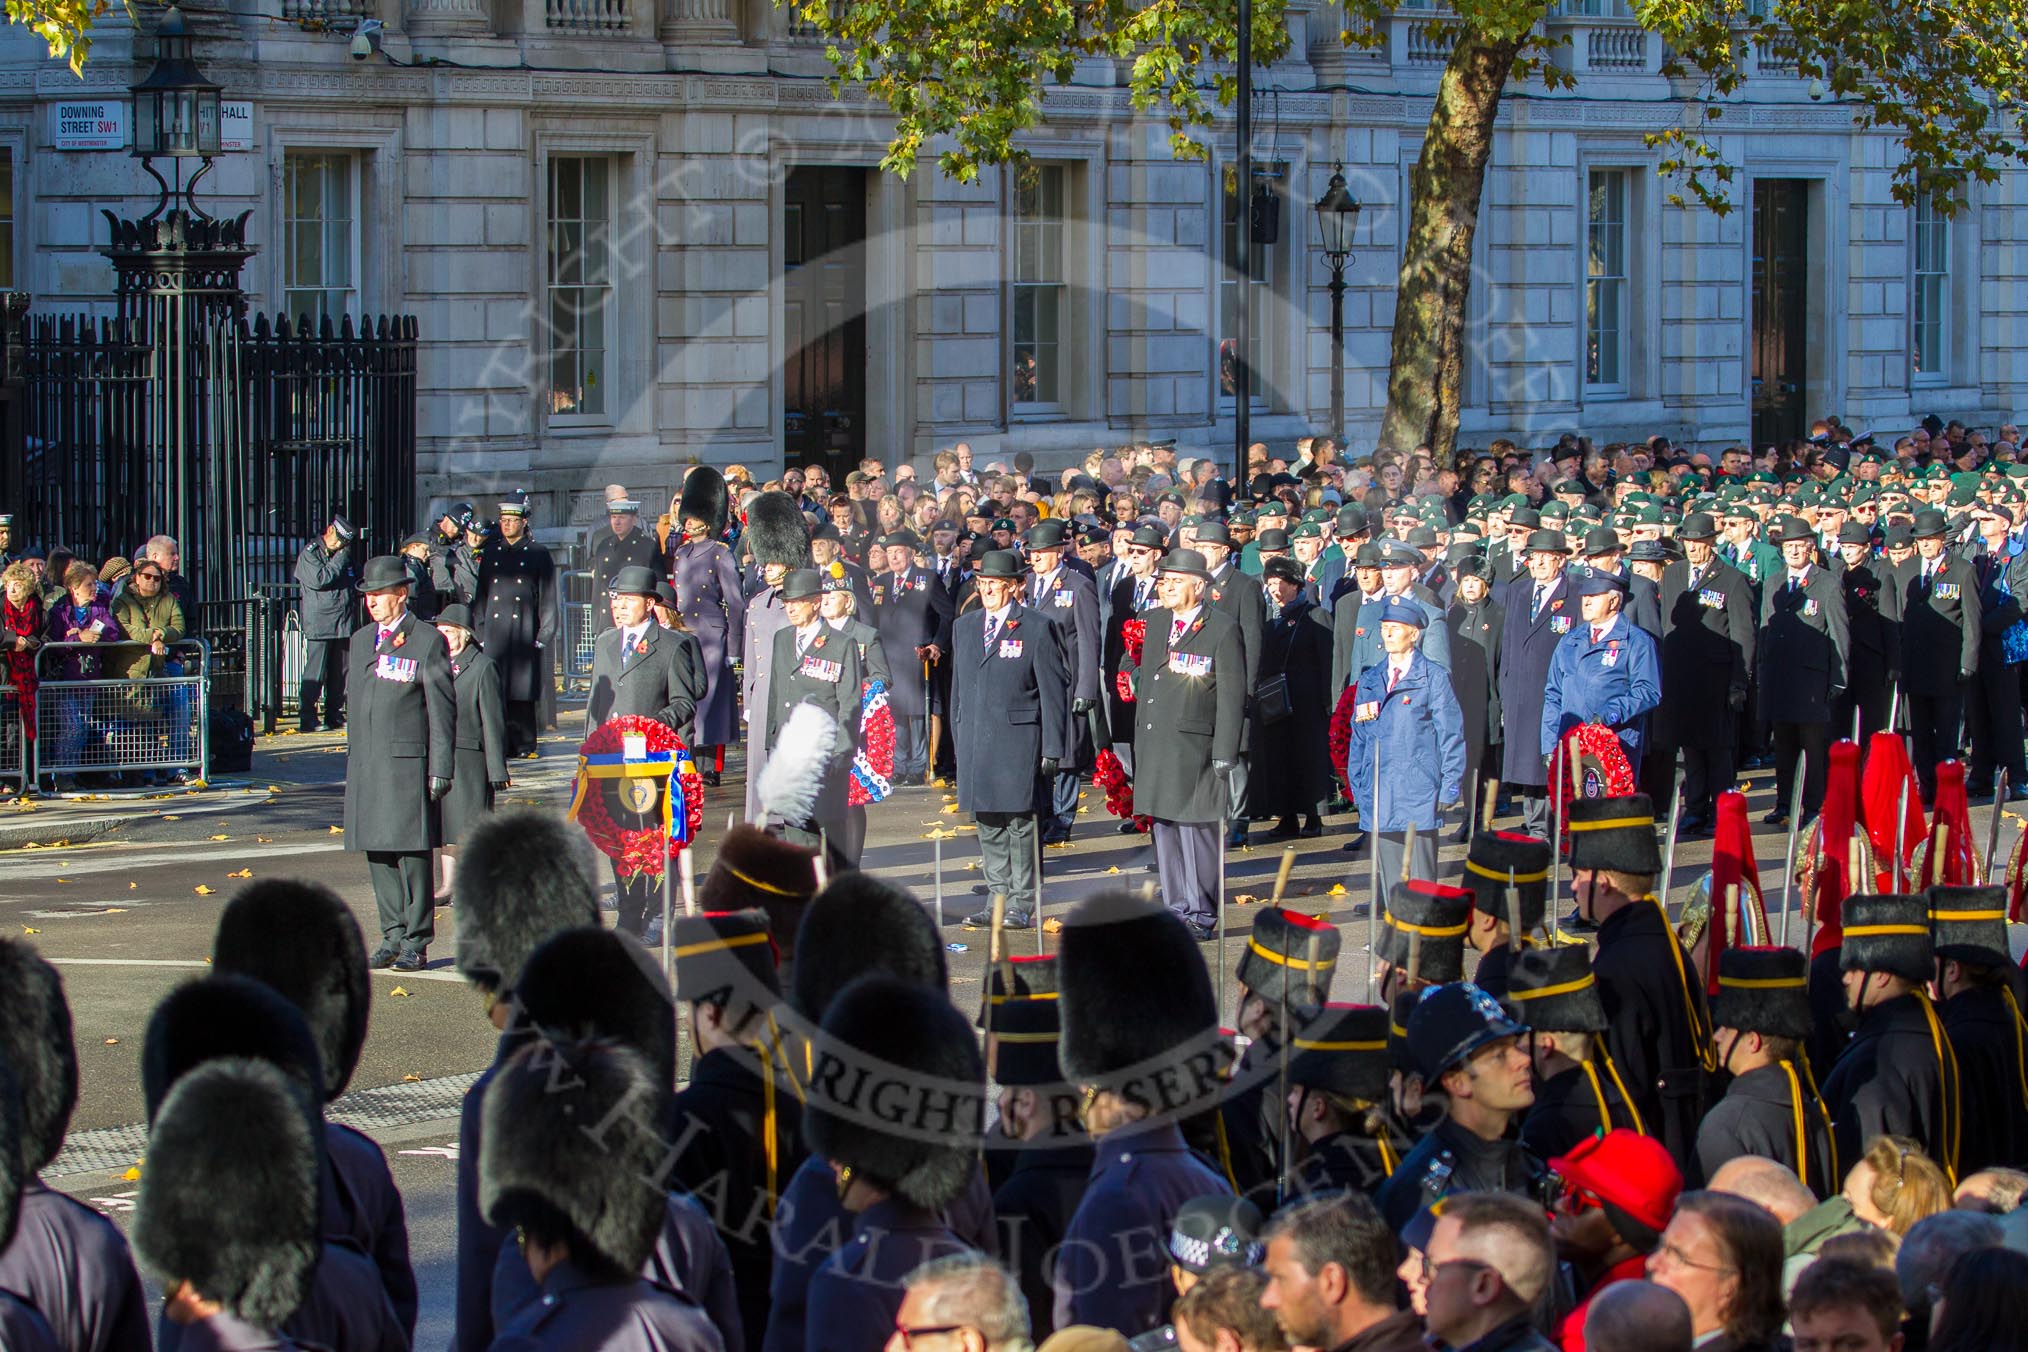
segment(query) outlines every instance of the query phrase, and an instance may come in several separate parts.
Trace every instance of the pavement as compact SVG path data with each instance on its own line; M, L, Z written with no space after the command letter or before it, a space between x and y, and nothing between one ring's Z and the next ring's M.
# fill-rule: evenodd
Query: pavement
M344 734L266 736L257 743L251 773L184 790L0 804L0 932L27 935L62 970L73 1008L82 1091L67 1147L50 1172L51 1181L122 1221L131 1208L145 1144L137 1061L148 1014L164 992L205 970L218 911L247 879L282 875L312 878L337 890L373 934L375 913L363 859L341 849ZM424 1306L417 1347L443 1347L450 1335L453 1177L458 1104L467 1085L492 1057L496 1038L477 997L451 967L455 911L442 907L429 970L405 976L374 974L371 1031L351 1087L332 1112L381 1140L404 1192ZM957 809L954 790L935 785L904 788L871 811L865 867L915 892L944 921L954 999L977 1000L988 937L958 924L985 902L970 889L979 878L975 830ZM1285 900L1346 927L1336 999L1366 998L1369 856L1345 854L1350 818L1333 817L1321 839L1297 840ZM1057 918L1090 893L1113 886L1154 887L1145 837L1120 835L1099 791L1087 787L1072 844L1044 851L1044 919ZM1226 853L1226 937L1206 944L1230 1023L1236 988L1230 976L1252 923L1250 908L1271 898L1285 847L1262 842ZM583 713L566 708L558 731L544 737L539 760L514 762L507 804L565 807ZM1780 907L1784 836L1758 826L1772 799L1771 775L1759 772L1748 780L1757 854L1772 913ZM722 788L708 789L696 876L708 871L717 832L743 808L743 775L732 749ZM1709 865L1710 843L1683 841L1674 875L1678 902ZM1009 937L1015 952L1052 948L1055 939L1041 928ZM1446 833L1440 875L1458 877L1464 849ZM1978 807L1973 820L1982 842L1989 808Z

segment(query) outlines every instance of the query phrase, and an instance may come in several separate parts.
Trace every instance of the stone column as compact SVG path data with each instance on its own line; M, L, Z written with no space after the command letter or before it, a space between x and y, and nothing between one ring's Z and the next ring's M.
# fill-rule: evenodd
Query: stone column
M406 0L405 28L414 36L492 35L492 22L486 0Z
M710 43L732 43L740 41L740 30L732 0L656 0L660 11L657 32L660 42L675 45L694 45Z

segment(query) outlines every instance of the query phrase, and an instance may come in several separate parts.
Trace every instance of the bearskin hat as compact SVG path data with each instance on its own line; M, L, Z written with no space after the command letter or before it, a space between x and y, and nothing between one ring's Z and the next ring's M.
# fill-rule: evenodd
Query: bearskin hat
M78 1096L78 1072L71 1017L60 975L32 946L18 939L0 938L0 1057L15 1074L22 1101L22 1127L19 1137L21 1168L25 1178L39 1174L60 1152Z
M14 1235L19 1216L20 1197L26 1178L21 1161L22 1106L19 1085L10 1068L0 1062L0 1252L4 1252Z
M1196 943L1182 919L1164 907L1118 890L1098 893L1078 904L1065 920L1061 936L1059 981L1063 1032L1058 1057L1068 1080L1081 1084L1100 1083L1125 1094L1130 1082L1148 1078L1204 1054L1213 1063L1225 1059L1209 972Z
M810 902L798 932L790 1005L813 1025L821 1022L831 1001L853 980L866 974L883 974L944 990L947 983L946 957L939 930L914 894L864 872L852 871L839 874Z
M673 1000L658 964L633 936L597 925L564 930L544 942L524 963L514 991L524 1016L546 1037L557 1043L611 1038L638 1051L666 1085L674 1086L676 1074L676 1024Z
M484 1094L478 1177L480 1211L496 1226L510 1227L533 1215L562 1218L599 1258L619 1272L637 1274L658 1240L668 1205L657 1181L668 1149L650 1120L626 1112L627 1104L671 1092L639 1052L613 1041L556 1044L539 1038L518 1050L502 1065ZM609 1124L599 1133L588 1129L593 1124Z
M671 523L680 536L683 520L696 519L705 523L709 537L715 538L723 532L727 523L729 494L725 478L715 467L699 465L689 469L682 483L676 521Z
M363 938L354 914L334 892L320 885L297 879L256 880L238 892L222 911L212 947L215 972L247 976L277 991L301 1012L315 1039L324 1071L326 1101L336 1099L347 1086L359 1060L367 1032L370 1004L369 970Z
M778 489L757 494L749 503L746 527L742 537L759 569L774 563L793 570L810 565L809 531L803 513L793 497Z
M202 1063L226 1057L265 1061L283 1071L313 1106L323 1103L325 1080L312 1030L294 1006L273 989L248 977L218 973L179 985L162 998L148 1020L142 1049L141 1074L145 1108L151 1122L178 1081Z
M480 823L463 843L454 882L457 966L460 972L483 989L502 994L512 990L524 961L547 939L563 929L599 924L600 885L590 844L583 830L559 816L536 811L496 813Z
M814 1153L849 1167L919 1207L937 1211L963 1194L978 1163L984 1118L985 1072L975 1032L938 987L876 974L854 981L831 1002L816 1043L804 1124Z
M152 1121L131 1239L139 1263L166 1289L187 1279L201 1297L221 1303L231 1315L258 1328L274 1330L304 1302L321 1249L319 1206L320 1144L310 1119L301 1109L300 1091L281 1070L262 1060L228 1058L201 1065L179 1079Z

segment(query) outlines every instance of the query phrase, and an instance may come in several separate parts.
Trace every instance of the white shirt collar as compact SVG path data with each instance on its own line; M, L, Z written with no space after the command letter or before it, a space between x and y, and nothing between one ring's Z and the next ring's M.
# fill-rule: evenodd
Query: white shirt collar
M991 622L995 625L1004 625L1005 622L1013 607L1011 602L997 610L986 612Z
M1173 613L1172 624L1180 624L1186 627L1197 619L1203 608L1201 604L1186 611L1177 611Z

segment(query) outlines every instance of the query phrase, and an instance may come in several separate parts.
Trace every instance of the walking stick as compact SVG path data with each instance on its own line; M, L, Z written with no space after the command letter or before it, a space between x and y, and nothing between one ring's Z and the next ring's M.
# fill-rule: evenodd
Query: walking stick
M943 883L942 832L939 828L931 833L934 851L933 880L935 911L936 920L939 925L943 924L944 907Z
M2010 791L2008 772L2003 768L1998 772L1997 789L1993 804L1981 877L1990 885L1997 857L2003 808Z
M1400 879L1405 883L1411 880L1414 874L1414 852L1418 834L1418 829L1415 823L1411 821L1406 830L1400 873Z
M1803 777L1800 764L1792 786L1787 817L1788 822L1783 880L1782 942L1786 946L1789 932L1789 911L1794 900L1793 872L1800 828L1800 803L1803 790ZM1807 915L1809 897L1804 897L1801 903Z
M1672 769L1673 786L1669 811L1669 824L1665 836L1664 859L1660 883L1660 901L1666 915L1672 882L1676 848L1678 843L1681 800L1684 780L1684 770L1678 765Z
M674 870L670 869L665 861L662 877L662 917L661 962L665 980L672 980L670 937L672 903L672 882ZM687 849L679 858L687 855Z
M1042 908L1042 859L1040 837L1040 823L1038 819L1036 831L1031 841L1034 864L1033 874L1035 887L1033 927L1035 933L1036 951L1039 956L1043 950Z
M1370 852L1369 873L1368 959L1366 995L1370 1004L1377 981L1377 943L1380 908L1383 904L1381 893L1381 875L1379 859L1380 814L1378 809L1380 746L1375 738L1373 776L1370 781L1369 794L1374 819L1368 831Z
M1217 860L1217 894L1214 912L1217 944L1217 980L1219 1028L1230 1027L1226 1020L1228 1002L1227 991L1226 938L1224 916L1226 882L1225 865L1227 817L1230 810L1230 795L1223 778L1219 776L1220 808L1218 825L1219 835L1216 842Z
M1475 837L1477 829L1492 829L1499 792L1500 782L1496 777L1484 776L1484 789L1478 827L1472 832Z
M1555 803L1555 791L1560 782L1563 747L1560 741L1552 753L1550 783L1547 787L1551 820L1552 858L1546 909L1549 919L1552 943L1560 943L1560 924L1559 911L1561 896L1562 855L1561 851L1562 829L1562 814Z

